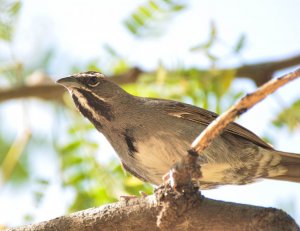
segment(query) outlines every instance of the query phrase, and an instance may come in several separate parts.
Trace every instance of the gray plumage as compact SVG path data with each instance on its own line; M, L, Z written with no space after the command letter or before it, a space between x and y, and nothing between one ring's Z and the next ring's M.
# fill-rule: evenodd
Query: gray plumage
M194 139L207 125L218 116L214 113L191 105L169 100L136 97L127 93L99 72L85 72L61 79L57 82L66 87L70 92L79 111L93 123L97 130L104 134L117 153L125 169L141 179L157 185L162 183L162 176L167 173L171 166L181 159L186 153ZM221 135L215 139L199 158L202 176L200 180L200 189L206 189L227 184L246 184L254 181L259 178L268 178L300 182L300 155L277 151L254 134L245 128L235 123L231 123Z

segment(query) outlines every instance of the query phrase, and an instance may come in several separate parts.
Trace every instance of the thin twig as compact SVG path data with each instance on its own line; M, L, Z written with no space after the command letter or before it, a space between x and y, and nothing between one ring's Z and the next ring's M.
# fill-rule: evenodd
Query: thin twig
M272 80L268 82L260 87L254 92L245 96L237 103L231 107L231 108L216 119L203 131L201 133L194 141L191 146L192 150L197 153L201 153L213 140L217 136L224 130L227 125L231 122L238 116L239 116L272 93L280 87L289 82L299 77L300 77L300 68L293 72Z

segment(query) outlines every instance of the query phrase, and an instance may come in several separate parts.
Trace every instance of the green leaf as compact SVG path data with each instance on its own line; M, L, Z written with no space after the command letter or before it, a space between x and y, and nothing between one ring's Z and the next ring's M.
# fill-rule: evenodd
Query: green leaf
M149 5L153 10L158 11L160 11L161 10L158 4L156 4L156 2L152 0L149 1Z
M222 80L222 85L225 93L226 92L227 92L230 88L232 84L232 82L234 79L236 72L233 68L232 70L228 70L221 72Z
M42 178L40 178L35 181L40 185L44 187L45 186L49 185L49 180Z
M142 27L144 26L146 22L145 21L145 17L144 17L139 13L141 12L136 12L132 14L132 19L136 22L134 23L138 25L136 26Z
M0 3L0 9L1 13L0 22L0 40L5 40L3 41L10 42L12 39L13 35L13 31L15 23L17 20L21 5L20 1L9 1L1 0Z
M151 18L152 17L152 13L150 9L144 6L140 6L138 9L139 13L140 11L142 15L143 13L146 17Z
M101 72L101 70L98 66L98 60L93 60L91 61L87 64L87 65L85 69L89 70L90 71L94 71Z
M26 223L31 223L34 219L35 218L33 214L28 213L24 215L23 218ZM1 229L1 225L0 227Z
M12 3L9 7L8 11L14 16L16 16L19 12L21 8L21 3L20 1L16 1Z
M0 23L0 39L6 41L10 41L12 37L12 26L7 24L5 24L1 22Z
M201 44L195 46L190 49L190 51L203 51L210 54L209 56L211 55L209 49L214 45L217 40L217 29L215 24L214 21L211 21L210 25L209 38L207 41ZM212 57L208 57L208 58L213 59Z
M103 45L104 50L111 56L114 57L118 58L119 56L118 52L110 45L106 43L106 44Z
M69 177L68 178L66 181L68 184L73 185L78 185L78 184L83 182L86 178L86 175L82 172L76 172L76 173Z
M124 24L126 27L132 34L137 35L138 35L138 27L135 25L129 20L125 20L124 23Z
M134 35L138 37L144 37L154 35L158 36L163 31L161 27L162 23L171 18L170 16L176 15L184 9L186 8L186 3L179 4L173 1L159 0L150 0L145 3L141 5L134 10L129 17L124 20L124 23L127 29Z
M274 119L272 123L277 127L281 128L282 127L286 127L291 131L293 131L300 126L300 100L296 100L291 106L291 107L285 109L278 114L276 119Z
M124 73L129 69L129 65L128 64L124 59L121 59L117 61L113 67L113 72L115 75Z
M177 12L184 10L186 7L186 5L175 5L171 7L171 10L175 12L176 12L179 11Z
M70 153L74 151L80 147L82 142L81 140L78 140L74 141L66 145L60 149L60 151L62 154L66 154Z
M33 194L34 202L36 207L37 207L39 206L41 202L44 197L44 191L40 190L39 191L35 191Z
M82 163L84 162L84 158L80 156L76 155L67 155L69 156L64 157L64 161L63 159L61 167L63 169L67 169L71 167L72 166L78 166Z
M239 38L234 48L233 49L234 53L238 53L244 48L246 40L246 38L245 34L242 34Z
M216 62L218 59L218 57L208 51L206 53L207 58L212 62Z
M217 34L217 30L216 25L214 21L211 21L210 24L210 31L209 36L210 34L210 39L209 39L211 42L212 43L216 40Z

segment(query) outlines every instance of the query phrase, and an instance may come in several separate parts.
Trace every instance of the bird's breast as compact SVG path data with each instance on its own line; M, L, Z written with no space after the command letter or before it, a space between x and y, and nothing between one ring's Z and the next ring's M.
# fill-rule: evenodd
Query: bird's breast
M160 132L154 134L146 139L137 141L136 146L137 153L135 155L135 162L138 167L141 171L145 171L146 177L151 183L160 184L162 181L162 176L168 172L172 165L179 161L182 157L187 151L189 144L175 136L167 133L168 132Z

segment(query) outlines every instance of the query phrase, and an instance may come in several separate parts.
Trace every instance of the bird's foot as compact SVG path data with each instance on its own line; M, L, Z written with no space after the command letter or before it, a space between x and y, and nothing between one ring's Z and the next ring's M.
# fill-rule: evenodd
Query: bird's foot
M120 197L120 201L124 201L127 202L133 199L136 199L141 198L139 196L135 195L121 195ZM139 191L140 196L143 198L147 197L148 196L145 192L141 191Z

